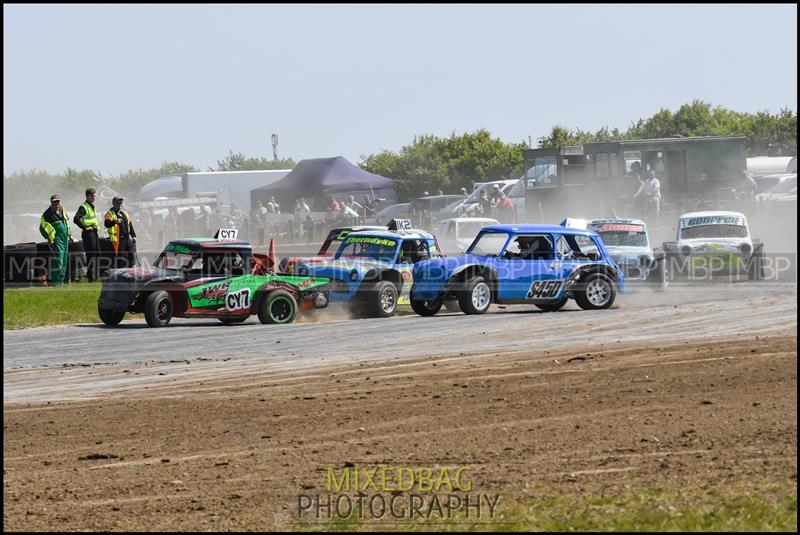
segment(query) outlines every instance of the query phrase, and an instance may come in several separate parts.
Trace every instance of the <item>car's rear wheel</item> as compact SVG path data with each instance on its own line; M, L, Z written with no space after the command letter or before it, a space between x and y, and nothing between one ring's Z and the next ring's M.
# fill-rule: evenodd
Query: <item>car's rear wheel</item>
M410 302L412 309L418 314L422 316L433 316L442 308L442 300L440 299L433 301L426 301L411 299Z
M98 305L98 313L101 320L107 325L112 326L116 326L121 322L125 314L125 310L121 311L105 308Z
M491 289L485 280L483 276L475 276L466 281L464 289L458 293L458 302L462 311L466 314L483 314L488 310L491 304Z
M151 327L163 327L169 324L173 316L174 306L171 298L168 292L161 290L152 293L148 296L145 305L145 317L147 324Z
M292 294L284 290L272 290L263 297L258 312L259 321L264 324L285 324L290 323L295 319L297 311L297 303Z
M616 291L613 283L610 278L601 273L594 273L587 276L586 279L577 284L574 292L574 297L577 303L581 308L586 310L607 309L612 305L615 299Z
M568 299L567 297L563 297L563 298L559 300L554 302L544 303L535 303L535 306L544 311L549 312L556 311L560 309L567 303Z

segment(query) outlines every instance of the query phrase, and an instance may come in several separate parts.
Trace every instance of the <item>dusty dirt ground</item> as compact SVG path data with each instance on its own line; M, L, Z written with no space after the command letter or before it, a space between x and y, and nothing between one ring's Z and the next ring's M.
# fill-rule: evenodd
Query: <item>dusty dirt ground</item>
M350 363L318 367L313 371L251 374L208 379L185 390L169 385L91 400L6 404L4 408L4 530L127 530L290 529L296 520L298 493L325 493L325 467L396 465L468 465L475 492L503 494L498 510L547 492L581 495L621 492L625 489L711 487L742 482L797 481L797 385L796 332L788 329L783 334L649 344L624 342L566 350L451 355L399 361Z

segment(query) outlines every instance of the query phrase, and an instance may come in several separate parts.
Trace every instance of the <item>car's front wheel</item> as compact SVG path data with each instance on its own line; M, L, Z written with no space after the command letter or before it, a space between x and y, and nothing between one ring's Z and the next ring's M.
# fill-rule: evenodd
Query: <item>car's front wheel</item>
M422 316L433 316L438 313L442 306L442 300L440 299L433 301L426 301L411 299L410 302L412 309L418 314Z
M397 288L391 281L378 281L372 288L370 292L371 308L372 315L378 317L389 317L394 315L396 311L398 296Z
M574 297L579 307L586 310L607 309L612 305L615 299L616 291L613 283L610 278L601 273L594 273L587 276L586 279L576 284L577 288L574 291Z
M98 313L101 320L107 325L112 326L116 326L121 322L125 314L125 310L121 311L105 308L98 305Z
M489 308L491 304L491 288L485 280L483 276L475 276L466 281L464 289L458 293L458 300L461 310L468 315L485 313Z
M288 292L284 290L272 290L262 300L258 312L259 321L264 324L284 324L291 323L295 318L297 311L297 303L294 297Z
M163 327L169 324L173 316L174 306L171 298L168 292L162 290L151 293L147 298L145 305L145 317L147 324L151 327Z

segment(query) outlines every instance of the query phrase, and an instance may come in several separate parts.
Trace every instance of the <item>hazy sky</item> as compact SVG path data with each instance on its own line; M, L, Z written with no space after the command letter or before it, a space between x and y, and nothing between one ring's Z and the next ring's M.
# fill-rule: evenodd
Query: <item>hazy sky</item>
M797 5L664 5L660 6L532 5L5 5L4 10L4 173L35 168L58 174L68 167L97 170L107 177L133 169L158 167L164 160L192 164L204 170L232 151L272 158L271 133L280 134L279 156L300 159L342 155L357 164L366 155L386 149L396 151L422 132L442 136L484 128L509 143L546 135L555 124L592 131L606 125L626 130L634 120L699 99L741 112L797 110Z

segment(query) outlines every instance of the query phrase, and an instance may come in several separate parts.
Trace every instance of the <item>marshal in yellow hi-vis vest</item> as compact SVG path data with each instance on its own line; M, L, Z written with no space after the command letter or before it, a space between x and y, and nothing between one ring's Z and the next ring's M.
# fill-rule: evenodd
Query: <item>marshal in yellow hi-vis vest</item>
M85 211L84 215L81 219L82 225L80 225L83 230L94 229L99 231L99 225L95 209L93 205L87 201L81 204Z
M105 224L109 239L112 243L115 253L119 253L120 231L120 224L118 215L124 216L124 220L127 225L127 233L130 237L132 234L132 226L131 219L128 213L121 209L117 212L113 208L106 212L103 220L107 223L112 221L115 223L110 226Z

